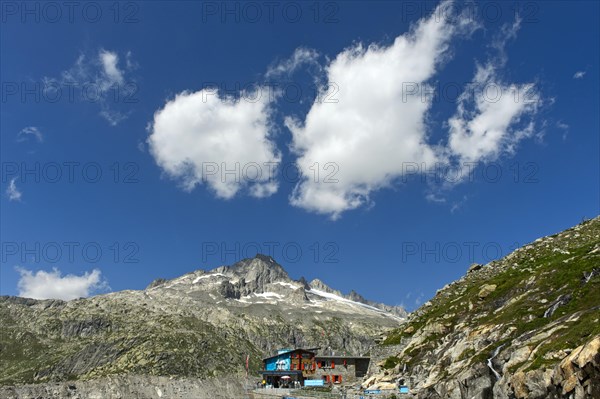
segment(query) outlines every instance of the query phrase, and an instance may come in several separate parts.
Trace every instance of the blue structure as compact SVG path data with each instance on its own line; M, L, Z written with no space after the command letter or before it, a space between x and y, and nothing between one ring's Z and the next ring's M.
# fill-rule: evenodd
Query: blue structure
M315 360L315 352L304 349L283 349L278 351L276 355L263 359L263 364L264 368L261 372L263 379L265 386L282 387L299 386L306 378L315 374L316 367Z
M279 352L278 354L270 358L264 359L264 365L266 371L289 371L291 364L291 359L290 354L293 350L284 350Z

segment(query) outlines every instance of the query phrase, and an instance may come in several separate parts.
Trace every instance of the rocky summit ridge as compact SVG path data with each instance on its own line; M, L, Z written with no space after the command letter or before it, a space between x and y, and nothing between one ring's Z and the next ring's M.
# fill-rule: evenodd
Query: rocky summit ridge
M321 302L325 299L332 304L344 306L348 305L355 310L363 308L373 312L379 310L383 314L400 320L406 318L407 314L406 310L400 306L392 306L368 300L353 290L346 295L339 291L332 288L319 279L314 279L308 283L304 277L294 281L281 265L268 255L258 254L253 258L244 259L232 265L221 266L209 271L199 270L173 280L157 279L150 284L147 289L151 289L159 287L167 287L172 289L193 291L195 289L189 286L190 282L205 291L211 291L210 285L218 285L217 292L225 298L248 302L260 298L265 299L270 297L273 301L277 301L302 305Z

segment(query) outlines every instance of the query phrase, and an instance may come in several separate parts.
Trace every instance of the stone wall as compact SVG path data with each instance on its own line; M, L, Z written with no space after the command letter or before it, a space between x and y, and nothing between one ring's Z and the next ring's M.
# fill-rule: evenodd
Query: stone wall
M334 368L329 367L317 368L316 372L313 378L318 379L323 379L324 376L329 376L329 381L335 381L334 376L341 376L341 384L350 384L362 381L362 378L367 374L369 367L370 359L345 358L335 358L326 360L334 360ZM317 358L317 361L323 361L323 358ZM343 363L345 359L346 364Z

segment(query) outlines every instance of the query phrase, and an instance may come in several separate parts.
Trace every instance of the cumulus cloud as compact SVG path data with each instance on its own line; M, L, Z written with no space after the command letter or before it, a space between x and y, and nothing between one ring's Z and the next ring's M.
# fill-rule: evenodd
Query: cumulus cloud
M106 281L102 280L100 271L96 269L91 272L87 272L80 276L70 274L63 276L59 270L55 268L50 272L40 270L35 273L29 270L22 268L16 268L20 275L18 283L19 296L24 297L38 299L55 299L70 300L82 297L87 297L94 292L108 288Z
M38 143L42 143L43 141L43 135L41 131L37 127L33 126L29 126L22 129L17 135L17 141L19 142L23 142L29 140L29 138L31 138L35 139Z
M291 198L291 204L308 210L330 215L334 220L344 212L370 202L369 196L374 191L387 186L404 173L407 163L434 165L439 158L436 150L428 141L425 117L432 103L424 94L429 88L427 83L434 75L438 66L447 58L450 41L458 34L472 30L468 19L448 13L447 3L443 3L431 17L422 20L407 33L397 37L390 46L372 44L368 46L357 44L341 52L326 68L327 79L330 84L335 83L339 88L337 104L315 101L303 122L293 118L286 118L286 124L293 134L292 148L298 156L297 165L303 179L295 188ZM333 164L337 170L335 182L314 178L315 163L320 165Z
M17 188L16 183L17 178L15 177L10 180L9 185L7 188L6 193L7 196L10 201L20 201L22 196L22 192Z
M499 38L495 40L494 46L498 51L498 55L492 58L484 65L477 65L474 77L460 98L456 114L449 119L449 150L463 163L492 161L498 158L503 152L514 153L516 146L520 141L533 135L535 126L532 118L541 105L542 101L534 83L513 84L504 82L499 71L505 66L507 59L504 49L507 41L515 37L520 25L518 17L513 25L505 25Z
M79 98L99 105L101 109L99 113L111 126L115 126L127 118L128 114L116 109L114 101L133 102L134 96L137 89L134 80L126 74L137 67L132 58L131 52L126 52L124 63L117 52L101 49L92 57L81 54L70 68L62 72L60 78L44 77L46 90L50 91L64 88L68 92L74 89L78 90Z
M159 166L171 177L180 181L185 189L191 190L198 185L205 183L213 190L217 197L227 199L234 197L241 190L247 187L249 195L256 197L263 197L271 195L277 191L277 181L273 179L274 171L282 158L272 139L271 112L272 98L258 87L254 93L245 92L238 98L220 95L216 90L206 89L195 92L182 92L155 113L148 142L150 152Z
M585 76L586 72L587 71L577 71L573 76L574 79L581 79Z
M286 116L284 122L292 135L291 149L300 178L289 197L292 205L336 219L344 212L364 206L373 206L372 194L378 190L395 186L418 165L418 173L430 174L442 163L459 171L461 162L486 162L514 152L521 141L535 134L534 116L541 106L541 97L534 83L512 83L503 78L502 71L507 62L506 43L517 36L521 20L504 26L489 45L494 56L485 62L475 64L475 75L459 98L454 114L443 127L444 137L433 143L431 128L428 122L433 101L434 79L441 66L452 57L451 44L456 38L471 35L480 25L469 16L454 9L451 0L440 4L431 16L420 20L390 44L353 44L321 66L318 51L302 47L296 49L290 58L272 64L265 74L266 78L288 76L307 66L319 72L314 77L320 91L304 118ZM219 198L232 198L244 188L253 197L266 197L276 192L279 184L266 173L250 180L242 173L244 165L250 163L279 165L281 156L272 137L271 126L273 99L259 95L257 101L236 101L233 97L220 95L218 91L205 89L197 92L181 92L157 112L149 129L148 147L156 162L168 176L178 180L187 191L205 182ZM431 203L450 203L432 187L425 195ZM331 87L336 88L334 101L329 101ZM442 190L461 181L440 184ZM463 202L451 206L455 212Z
M499 78L493 65L489 64L482 67L478 65L476 74L468 94L462 96L457 112L448 122L450 131L449 146L452 153L458 156L463 163L485 161L493 161L503 152L514 153L516 145L523 139L530 137L534 134L534 125L532 121L522 123L524 118L535 114L541 104L540 97L532 83L522 84L505 84Z

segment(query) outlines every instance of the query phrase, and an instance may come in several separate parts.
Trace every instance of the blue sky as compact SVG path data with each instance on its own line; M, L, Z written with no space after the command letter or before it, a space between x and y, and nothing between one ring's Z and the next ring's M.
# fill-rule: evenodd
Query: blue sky
M287 2L270 9L267 4L222 2L149 2L95 3L70 9L62 3L6 2L2 4L1 47L1 146L2 168L0 293L40 297L77 295L142 288L157 277L172 278L199 268L210 269L264 251L283 264L293 278L319 278L345 293L354 289L368 298L413 309L446 284L462 276L471 262L485 263L543 235L552 234L598 214L599 194L599 31L597 2L483 2L472 5L429 2ZM223 175L223 166L235 172Z

